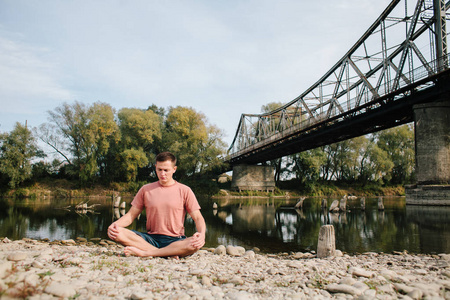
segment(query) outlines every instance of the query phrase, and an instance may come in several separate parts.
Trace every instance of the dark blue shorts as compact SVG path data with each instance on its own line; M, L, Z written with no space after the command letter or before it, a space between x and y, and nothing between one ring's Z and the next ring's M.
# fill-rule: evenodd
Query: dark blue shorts
M183 240L187 237L186 236L182 236L174 237L165 235L155 234L150 234L132 230L135 233L142 237L145 241L154 246L158 248L163 248L174 242L178 241Z

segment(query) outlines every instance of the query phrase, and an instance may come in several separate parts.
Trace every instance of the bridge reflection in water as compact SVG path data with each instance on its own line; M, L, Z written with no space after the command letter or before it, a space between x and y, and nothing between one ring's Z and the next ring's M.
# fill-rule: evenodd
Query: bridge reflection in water
M359 200L348 202L348 211L339 213L330 213L320 207L320 198L307 198L303 209L295 209L293 200L287 201L275 200L258 202L252 199L249 203L244 200L219 204L219 208L210 212L205 211L208 227L207 245L214 247L220 244L231 244L243 246L247 248L258 247L263 251L271 253L305 251L316 250L319 230L323 224L332 224L335 228L337 249L350 253L360 253L370 251L378 252L407 251L411 253L450 253L450 207L426 207L405 205L405 198L384 198L385 210L378 211L377 199L366 199L366 210L361 210Z

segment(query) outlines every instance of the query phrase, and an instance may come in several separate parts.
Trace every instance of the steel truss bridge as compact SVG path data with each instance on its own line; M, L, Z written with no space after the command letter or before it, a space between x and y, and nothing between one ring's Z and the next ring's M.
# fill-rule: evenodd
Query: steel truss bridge
M299 96L283 106L271 112L259 114L242 114L236 134L229 150L229 154L226 160L230 165L260 163L310 149L407 123L413 121L413 105L436 100L439 96L450 92L450 78L446 28L449 18L447 12L450 6L450 1L438 0L393 0L364 34L334 66L314 84Z

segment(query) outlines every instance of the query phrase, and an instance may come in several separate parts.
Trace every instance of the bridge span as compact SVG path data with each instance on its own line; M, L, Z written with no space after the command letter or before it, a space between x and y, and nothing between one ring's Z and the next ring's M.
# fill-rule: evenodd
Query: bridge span
M450 75L446 28L449 18L450 1L440 0L393 0L363 35L331 69L301 95L274 111L260 114L242 114L234 139L230 147L227 161L232 167L262 163L288 155L411 122L415 122L417 186L411 187L406 191L416 198L406 202L417 204L450 204L450 161ZM429 200L421 190L425 185L428 192L436 185L440 186Z

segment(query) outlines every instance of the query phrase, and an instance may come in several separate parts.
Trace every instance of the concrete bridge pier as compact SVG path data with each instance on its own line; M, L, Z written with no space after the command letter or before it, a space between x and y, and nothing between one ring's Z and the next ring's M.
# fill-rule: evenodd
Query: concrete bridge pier
M416 185L406 187L406 204L429 205L450 205L450 96L446 95L447 97L442 101L416 105L413 107L415 124L416 181Z
M231 187L234 190L242 191L243 190L268 191L274 191L275 187L274 173L274 169L272 166L252 165L234 165L233 168L233 173Z

